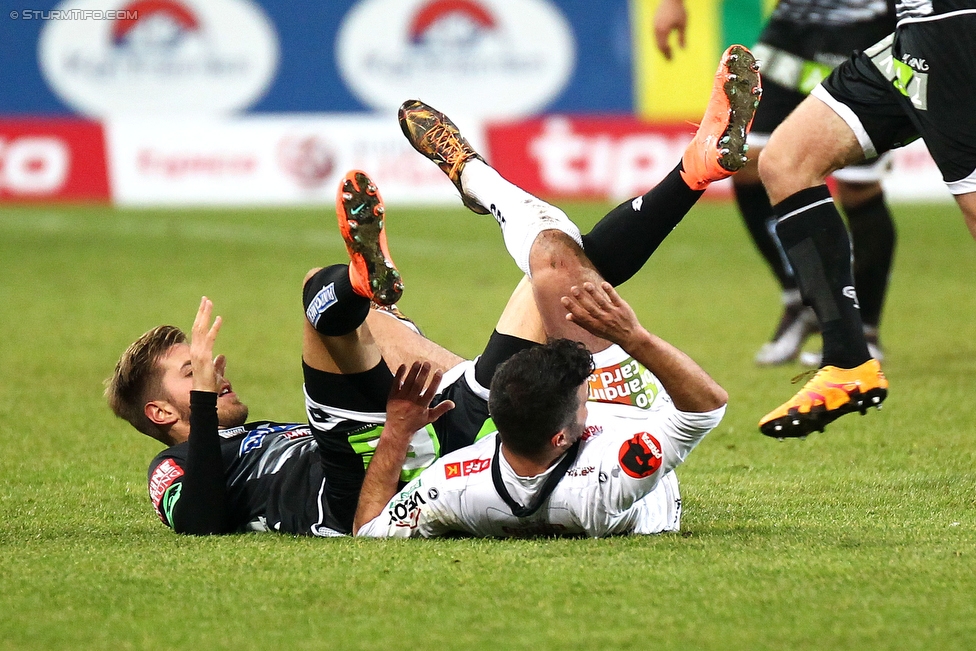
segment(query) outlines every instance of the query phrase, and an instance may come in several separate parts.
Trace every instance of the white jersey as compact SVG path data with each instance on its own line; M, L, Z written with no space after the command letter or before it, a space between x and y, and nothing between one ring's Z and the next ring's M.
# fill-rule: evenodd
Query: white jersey
M539 489L558 464L534 477L519 477L497 449L497 434L491 434L471 446L441 458L392 498L381 514L361 528L357 535L375 537L430 537L456 532L482 537L515 537L541 535L582 535L594 537L632 533L646 534L677 530L680 522L680 497L674 471L699 441L720 422L726 408L703 413L679 412L651 374L639 371L604 377L603 389L636 377L640 382L623 382L630 389L651 380L655 390L641 388L637 395L654 396L646 407L609 401L593 402L593 377L586 427L577 457L546 501L533 515L517 518L496 489L492 476L492 464L498 464L499 478L508 494L521 505L532 504ZM614 358L623 358L616 366L627 368L629 356L617 347L594 356L604 373Z

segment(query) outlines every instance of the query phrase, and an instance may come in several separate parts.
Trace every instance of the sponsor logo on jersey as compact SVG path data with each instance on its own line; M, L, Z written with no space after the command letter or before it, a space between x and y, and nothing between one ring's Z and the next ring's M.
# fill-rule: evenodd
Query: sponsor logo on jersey
M388 513L390 518L389 525L400 527L416 528L421 511L421 507L427 503L420 491L419 481L417 485L412 491L401 493L399 499L390 506Z
M571 477L585 477L590 475L596 472L596 468L593 466L587 466L585 467L578 467L570 469L566 474L566 476Z
M652 373L633 358L629 358L621 363L596 369L589 379L589 401L631 405L646 409L650 407L660 390Z
M182 488L182 482L172 486L166 490L163 496L158 513L163 522L173 527L173 512L175 507L181 496Z
M581 441L585 442L599 435L603 432L603 427L599 425L590 425L585 428L581 437Z
M241 441L239 453L241 456L261 447L268 432L260 429L251 432Z
M232 428L223 430L219 430L218 434L222 438L226 439L230 439L242 434L246 432L245 426L239 426Z
M315 296L310 303L306 311L306 316L310 324L315 327L324 312L337 303L337 299L333 282L322 288Z
M479 473L490 468L491 462L491 458L487 459L481 459L469 460L445 464L445 478L449 479L459 477L467 476Z
M153 472L149 481L149 490L152 503L162 518L161 502L166 490L180 477L184 474L184 471L173 459L167 458L160 463Z
M281 433L281 438L291 441L305 438L311 436L311 432L309 428L305 427L285 431Z
M252 430L241 440L239 455L243 455L257 449L261 448L266 437L273 434L278 434L282 438L289 440L295 440L304 438L311 435L308 427L296 427L293 425L270 425L270 424Z
M638 479L648 477L654 473L661 467L663 460L663 453L660 445L656 438L647 432L640 432L621 445L619 452L618 459L621 467L628 476Z

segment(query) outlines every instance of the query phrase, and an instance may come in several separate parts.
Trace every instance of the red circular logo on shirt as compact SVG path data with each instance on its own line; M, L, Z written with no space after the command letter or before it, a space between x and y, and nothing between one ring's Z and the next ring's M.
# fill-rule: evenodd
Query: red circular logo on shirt
M622 444L619 451L618 459L621 467L628 476L638 479L648 477L654 473L661 467L663 460L663 455L661 447L657 439L647 432L640 432Z

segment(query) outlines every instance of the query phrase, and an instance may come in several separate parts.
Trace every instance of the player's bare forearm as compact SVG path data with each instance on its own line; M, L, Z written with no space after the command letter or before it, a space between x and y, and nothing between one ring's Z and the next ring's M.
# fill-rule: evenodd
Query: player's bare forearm
M402 364L397 371L387 403L386 424L378 442L377 448L366 472L353 525L354 536L362 526L378 516L396 492L401 469L413 434L426 426L454 407L454 402L446 400L431 409L430 405L439 387L443 372L437 370L432 375L430 362L415 362L408 371Z
M563 297L562 304L567 310L566 318L576 323L593 334L617 344L657 376L679 410L689 412L704 412L714 410L726 404L728 397L726 392L690 357L672 345L646 330L639 322L631 307L619 295L609 283L604 282L597 286L592 283L585 283L580 287L572 287L570 296Z
M353 534L355 535L363 525L371 521L379 515L395 494L398 486L401 468L405 460L410 436L400 436L395 433L388 435L389 429L385 428L380 437L376 451L366 471L353 524Z
M727 392L716 382L689 356L659 337L642 328L644 334L638 334L625 344L620 344L625 351L656 375L670 396L676 408L685 412L707 412L724 406L729 398Z

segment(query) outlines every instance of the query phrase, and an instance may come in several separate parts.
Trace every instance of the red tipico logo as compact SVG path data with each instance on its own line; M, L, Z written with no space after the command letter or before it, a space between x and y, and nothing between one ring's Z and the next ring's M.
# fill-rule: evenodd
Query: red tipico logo
M100 124L81 120L65 119L0 119L0 200L30 201L75 200L108 202L110 196L103 131Z
M487 141L493 164L500 174L528 192L546 198L621 200L642 195L670 173L694 135L694 128L687 124L649 123L633 117L581 116L551 115L517 122L509 121L487 125ZM710 196L729 196L728 184L716 183L707 191Z
M473 475L488 469L491 465L491 459L477 459L445 464L445 478L449 479L457 477Z
M167 489L180 477L184 474L184 470L176 464L173 459L165 459L154 471L149 481L149 487L150 495L153 505L158 509L162 499Z

